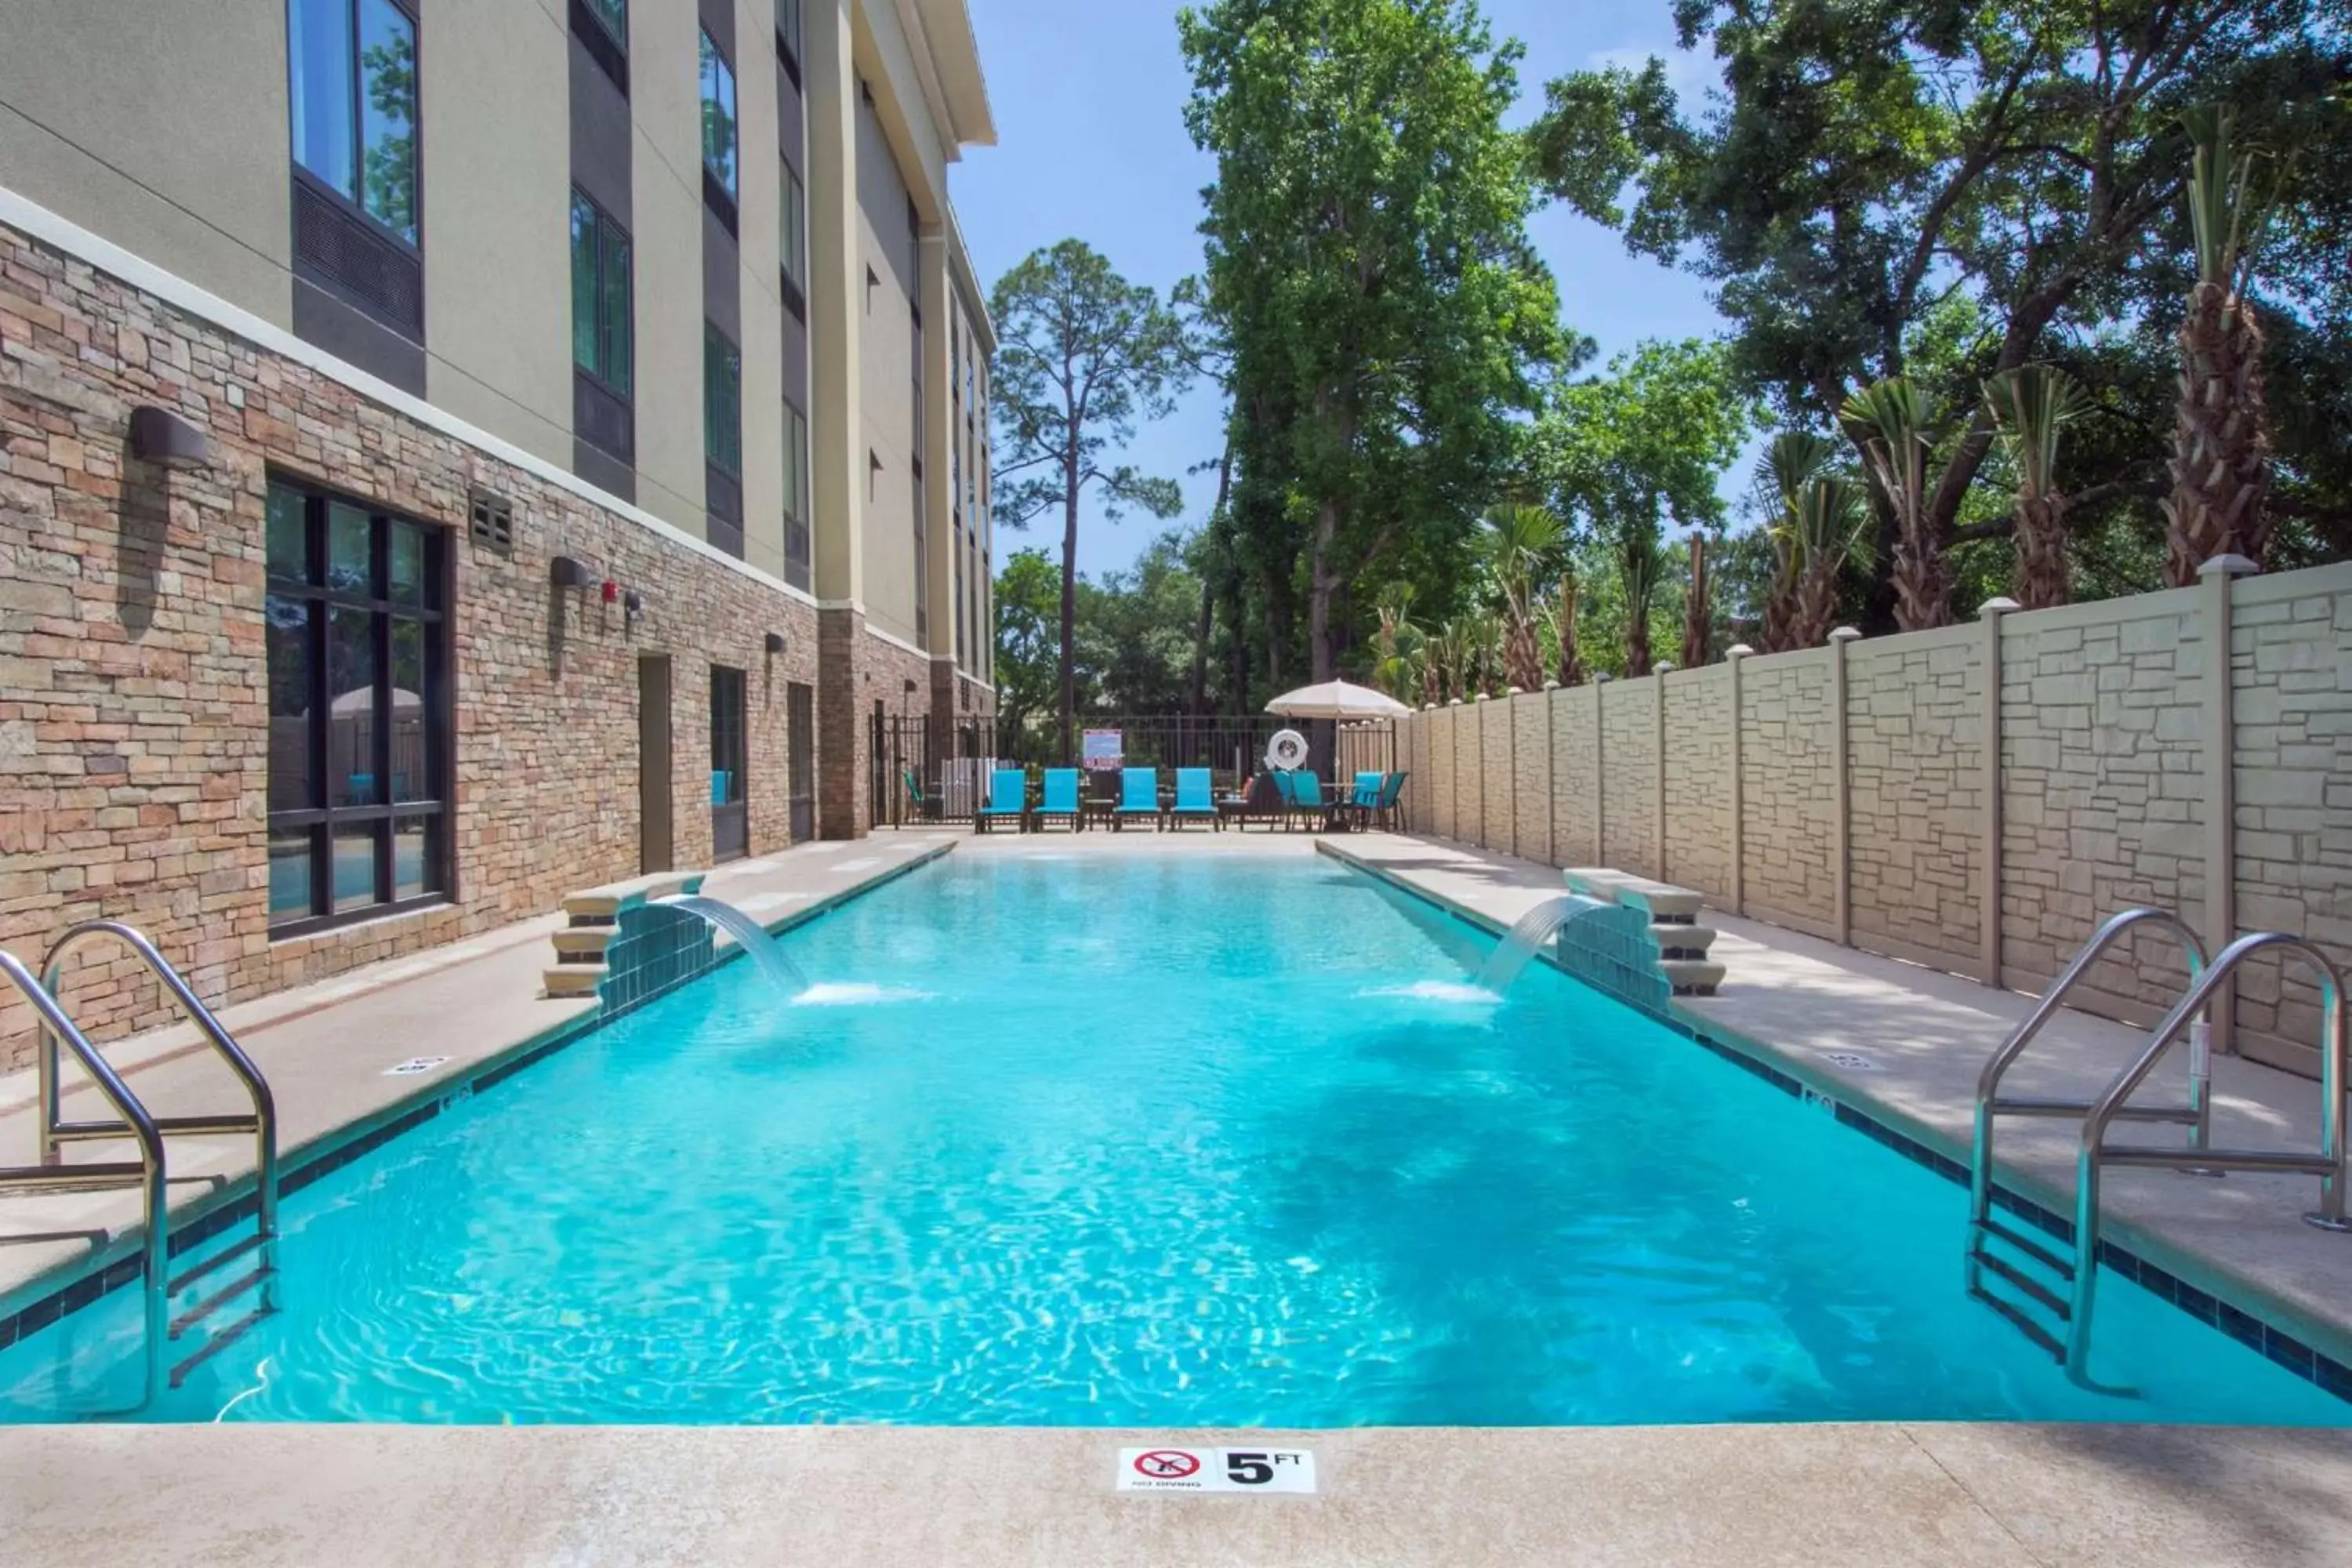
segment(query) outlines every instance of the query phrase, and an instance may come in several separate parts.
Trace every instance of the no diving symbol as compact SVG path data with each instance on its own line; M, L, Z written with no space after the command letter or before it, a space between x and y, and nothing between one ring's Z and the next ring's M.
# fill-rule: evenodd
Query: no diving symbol
M1137 1473L1150 1479L1181 1479L1194 1474L1201 1467L1197 1457L1188 1452L1173 1450L1158 1450L1142 1453L1132 1462Z

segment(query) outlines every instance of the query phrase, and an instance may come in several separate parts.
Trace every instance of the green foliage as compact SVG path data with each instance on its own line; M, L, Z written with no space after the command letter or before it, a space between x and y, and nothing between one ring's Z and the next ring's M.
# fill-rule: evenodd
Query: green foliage
M1496 47L1468 0L1220 0L1180 13L1180 37L1195 83L1186 125L1219 166L1207 197L1205 300L1231 352L1236 523L1264 613L1266 665L1276 668L1303 605L1312 676L1330 676L1341 653L1364 635L1380 584L1403 575L1449 587L1458 578L1476 517L1512 473L1545 377L1562 354L1554 289L1524 235L1535 197L1518 139L1501 126L1516 93L1517 46Z
M1063 521L1058 712L1066 752L1076 700L1076 637L1078 522L1081 497L1093 489L1113 521L1130 504L1164 519L1182 507L1179 485L1110 460L1133 440L1138 420L1164 417L1193 374L1197 351L1181 317L1146 286L1126 282L1101 255L1074 238L1032 253L997 281L990 304L1000 343L992 367L995 441L994 489L997 521L1017 530L1058 506Z
M1041 550L1026 549L1011 552L998 571L994 589L996 673L999 721L1017 731L1055 708L1059 668L1059 574L1055 564Z
M2305 374L2278 379L2282 491L2314 528L2352 535L2352 452L2326 432L2352 396L2352 137L2339 88L2352 59L2340 8L2320 0L2130 0L2052 6L2038 0L1679 0L1682 47L1710 49L1720 86L1697 114L1683 111L1661 65L1581 72L1549 84L1547 111L1528 134L1532 157L1556 195L1623 233L1630 249L1688 266L1712 280L1730 320L1732 374L1800 426L1831 430L1852 387L1899 375L1961 411L1926 504L1925 532L1937 547L2007 531L2006 496L1977 494L1979 470L1999 459L1978 389L1987 376L2043 358L2063 363L2094 388L2114 425L2074 442L2067 489L2102 510L2072 521L2078 540L2120 525L2155 531L2170 339L2195 247L2179 200L2186 157L2178 112L2194 100L2232 103L2248 141L2300 149L2302 172L2283 184L2273 257L2291 305L2278 339ZM2150 552L2098 544L2096 554L2116 563ZM1895 515L1877 507L1881 546L1895 542ZM1874 597L1872 617L1882 624L1894 610L1891 587Z

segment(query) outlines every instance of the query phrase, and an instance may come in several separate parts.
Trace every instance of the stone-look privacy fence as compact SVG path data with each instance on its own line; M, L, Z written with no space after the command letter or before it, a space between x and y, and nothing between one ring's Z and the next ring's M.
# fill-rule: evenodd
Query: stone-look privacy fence
M2026 614L1994 602L1974 624L1865 640L1843 631L1826 647L1423 710L1398 725L1411 829L1561 867L1605 865L1700 889L1721 910L2011 988L2039 992L2107 913L2138 903L2178 909L2215 949L2241 930L2279 929L2311 937L2352 969L2352 563L2257 577L2213 570L2195 587ZM2248 1056L2315 1073L2316 993L2303 970L2253 959L2214 1021ZM2154 936L2103 959L2076 994L2081 1005L2133 1022L2150 1023L2179 992L2179 952Z

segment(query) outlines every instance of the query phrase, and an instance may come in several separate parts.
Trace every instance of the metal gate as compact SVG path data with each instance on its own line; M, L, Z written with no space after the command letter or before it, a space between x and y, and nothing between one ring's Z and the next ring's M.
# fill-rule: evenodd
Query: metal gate
M930 717L879 714L872 719L870 805L876 826L902 826L938 822L970 823L985 796L990 771L1000 763L995 720L980 716Z

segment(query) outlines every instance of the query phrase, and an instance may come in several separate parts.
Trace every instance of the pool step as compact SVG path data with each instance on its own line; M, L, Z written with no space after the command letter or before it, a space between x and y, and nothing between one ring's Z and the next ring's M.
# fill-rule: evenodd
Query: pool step
M1706 900L1699 892L1605 868L1569 868L1563 874L1570 891L1580 896L1636 910L1647 918L1646 936L1655 952L1650 962L1675 996L1712 996L1726 978L1726 967L1710 956L1718 931L1697 921Z
M707 873L698 870L651 874L570 893L560 902L568 924L551 935L557 964L542 971L542 997L549 999L594 999L609 972L605 955L625 911L657 899L693 894L700 890Z

